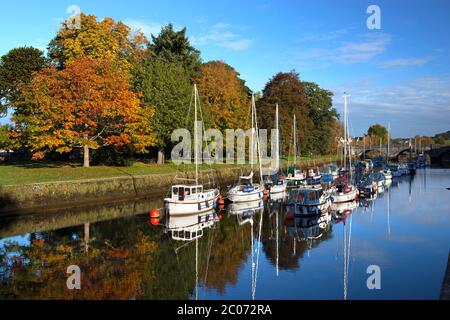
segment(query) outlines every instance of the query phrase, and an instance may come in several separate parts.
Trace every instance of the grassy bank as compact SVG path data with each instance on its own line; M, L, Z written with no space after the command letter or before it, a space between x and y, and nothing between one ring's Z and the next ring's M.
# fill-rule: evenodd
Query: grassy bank
M128 167L98 166L83 168L80 164L76 163L34 161L23 163L6 163L0 164L0 185L16 185L38 183L48 182L106 178L128 176L174 173L178 171L185 172L190 171L194 171L194 165L187 165L177 166L171 163L167 163L163 165L151 164L146 164L138 162ZM331 155L327 156L320 156L308 158L298 158L299 165L318 165L332 161L336 161L336 155ZM230 164L217 164L212 166L216 170L235 167L238 165ZM284 159L283 167L292 163L292 159ZM201 165L199 170L209 169L209 165Z

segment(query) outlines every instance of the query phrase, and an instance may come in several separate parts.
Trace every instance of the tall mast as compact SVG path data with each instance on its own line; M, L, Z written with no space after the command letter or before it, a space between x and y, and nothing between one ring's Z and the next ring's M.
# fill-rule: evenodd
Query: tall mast
M254 94L252 94L251 103L251 122L252 128L251 135L252 133L251 139L251 143L252 145L248 148L250 148L249 152L251 152L251 169L253 173L254 164L254 160L255 144L254 138L255 139L254 119L254 112L253 108L254 102Z
M276 165L275 165L277 170L279 170L280 160L280 152L279 133L279 128L278 109L278 104L276 104L276 115L275 119L276 137Z
M365 160L365 134L363 137L363 152L364 162Z
M388 122L388 128L387 143L387 162L389 162L390 146L390 122Z
M195 172L195 183L198 184L198 147L197 134L198 136L197 129L197 97L198 93L197 92L197 87L195 83L194 86L194 111L195 109L194 115L195 113L194 120L194 152Z
M347 93L344 92L344 168L346 168L347 160Z
M293 135L294 141L293 145L294 151L294 166L296 169L297 161L297 153L296 136L296 116L294 113L293 120Z
M258 126L256 112L256 107L254 98L252 98L252 109L253 111L256 135L256 141L258 156L259 167L260 183L262 186L263 182L263 175L262 171L261 154L259 137Z

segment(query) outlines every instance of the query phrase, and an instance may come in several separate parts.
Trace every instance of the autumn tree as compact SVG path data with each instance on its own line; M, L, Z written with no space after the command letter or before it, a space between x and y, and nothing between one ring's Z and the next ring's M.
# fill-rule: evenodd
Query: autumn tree
M163 27L157 36L152 35L152 42L149 46L148 51L148 57L151 61L152 58L159 58L169 62L177 63L184 67L188 75L191 79L196 75L201 65L200 52L191 45L186 35L186 27L179 31L175 31L172 24Z
M199 73L195 80L197 84L203 110L207 113L211 115L211 126L223 130L230 128L246 128L250 119L250 94L245 86L243 81L239 78L239 73L227 64L221 61L212 61L202 65Z
M0 125L0 150L8 150L10 147L11 143L9 133L9 126L7 125Z
M101 60L105 59L117 61L126 69L143 59L148 41L140 30L133 33L129 27L121 22L117 22L110 18L105 18L98 23L96 16L90 15L80 14L80 28L75 28L67 21L63 23L56 36L49 44L49 56L60 68L80 56Z
M110 60L100 61L81 57L66 64L64 70L59 70L54 67L46 68L37 73L28 85L24 86L23 90L29 109L29 113L19 119L14 115L13 122L26 124L16 129L17 134L28 134L29 138L28 144L34 154L34 158L41 158L49 151L55 151L59 153L69 152L75 147L82 147L84 152L84 166L89 166L89 149L95 149L101 146L111 145L116 146L131 145L136 152L146 152L146 147L154 144L155 140L149 120L154 110L150 108L141 108L137 95L131 91L129 77L127 73L114 62Z
M20 113L20 106L19 102L22 100L22 96L19 87L21 83L28 83L32 77L32 73L40 70L44 67L48 65L48 61L41 50L31 47L25 47L14 48L0 58L0 114L6 114L7 108L14 103L17 106L15 111Z
M155 108L155 113L151 119L152 125L155 129L157 139L156 144L158 151L158 164L163 164L165 152L171 145L171 135L173 130L185 126L188 109L193 90L187 73L181 64L177 62L171 62L155 57L153 57L135 68L133 72L133 81L134 91L142 93L141 98L143 107Z
M309 117L308 102L305 92L305 86L300 80L298 72L292 71L287 73L277 73L265 86L262 96L257 103L257 110L261 128L274 128L275 110L276 103L279 105L279 113L280 129L280 140L283 152L293 154L294 150L291 150L292 141L293 115L296 114L297 132L297 144L303 153L308 143L308 134L314 125Z

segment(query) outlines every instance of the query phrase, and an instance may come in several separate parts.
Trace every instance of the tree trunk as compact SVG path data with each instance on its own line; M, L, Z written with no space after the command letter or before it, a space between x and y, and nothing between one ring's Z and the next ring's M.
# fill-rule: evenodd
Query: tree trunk
M89 147L88 145L84 145L83 160L84 160L83 163L83 167L88 167L90 166L89 159Z
M160 165L164 164L165 161L164 150L160 150L159 149L158 154L157 164L161 164Z

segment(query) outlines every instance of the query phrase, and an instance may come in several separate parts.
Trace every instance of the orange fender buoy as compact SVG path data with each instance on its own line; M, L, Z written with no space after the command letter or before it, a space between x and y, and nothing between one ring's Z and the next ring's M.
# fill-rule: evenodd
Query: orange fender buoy
M150 217L153 218L159 218L160 216L160 212L158 211L160 210L154 209L150 212Z
M160 219L158 218L151 218L150 221L151 224L155 226L159 224Z

